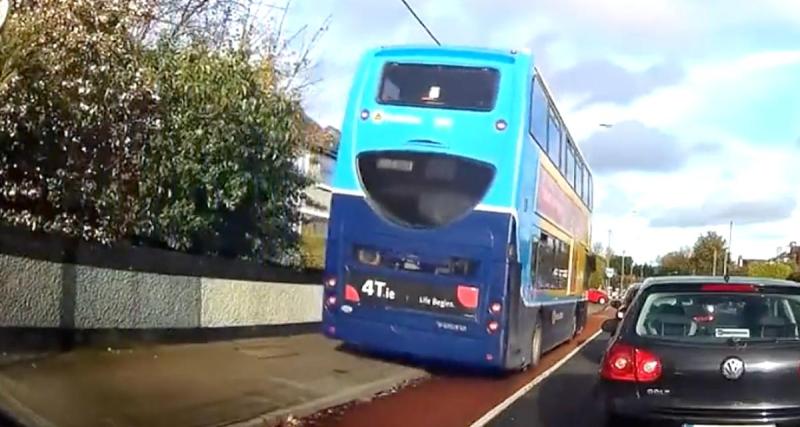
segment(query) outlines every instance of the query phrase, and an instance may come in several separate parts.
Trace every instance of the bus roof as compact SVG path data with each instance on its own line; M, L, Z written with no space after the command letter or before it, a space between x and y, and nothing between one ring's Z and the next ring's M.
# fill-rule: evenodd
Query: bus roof
M500 49L496 48L480 47L461 45L446 45L424 44L399 44L395 45L384 45L377 48L373 49L373 53L378 52L415 51L413 50L427 51L460 52L468 52L479 53L502 56L512 57L518 54L526 54L525 50L515 49Z

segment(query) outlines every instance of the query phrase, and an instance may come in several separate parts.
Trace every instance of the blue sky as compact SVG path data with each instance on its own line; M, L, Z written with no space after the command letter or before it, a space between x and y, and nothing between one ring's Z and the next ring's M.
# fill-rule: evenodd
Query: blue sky
M592 239L607 244L609 229L613 230L611 244L619 253L624 249L638 261L653 260L658 255L691 243L707 229L727 234L727 221L734 219L733 253L751 258L768 257L800 235L800 88L800 4L795 0L602 0L594 1L578 0L408 0L442 42L504 48L529 47L552 90L564 118L595 171L596 202ZM317 76L322 79L306 96L306 105L313 118L326 125L340 126L346 95L357 60L364 50L377 45L430 42L399 0L294 0L287 21L289 28L319 25L330 15L330 28L313 50ZM599 127L600 122L615 124L610 128Z

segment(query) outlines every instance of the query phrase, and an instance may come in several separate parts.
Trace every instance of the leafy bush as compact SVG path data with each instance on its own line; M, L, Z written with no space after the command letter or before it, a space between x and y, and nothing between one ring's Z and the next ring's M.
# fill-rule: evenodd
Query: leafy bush
M301 246L302 250L303 266L308 269L321 270L326 266L324 265L326 246L326 241L325 237L312 235L304 233L301 238Z
M232 16L248 16L248 1L236 5L238 14L219 14L235 6L221 0L194 3L190 0L136 0L121 2L101 0L18 0L0 38L0 224L69 235L108 244L122 240L192 252L298 263L302 256L293 226L299 222L298 208L307 182L293 166L306 132L295 84L281 84L287 62L273 51L259 55L248 38L254 36L248 24L233 32ZM301 70L305 61L290 69ZM209 29L198 26L211 21Z
M137 221L140 170L142 149L153 130L151 83L138 54L138 47L130 41L129 32L137 23L140 11L135 2L41 0L18 2L0 38L0 142L0 223L37 230L41 229L108 243L129 235Z
M152 139L146 149L144 170L141 183L142 193L141 234L148 235L174 249L274 259L293 251L297 242L292 226L299 221L298 209L307 180L296 170L294 160L302 145L301 110L297 102L283 94L270 90L261 84L261 69L250 64L247 57L238 51L213 51L200 44L178 49L165 43L148 55L158 86L160 132Z
M779 262L753 262L747 266L747 271L749 276L782 279L786 279L794 270L793 266L790 264Z

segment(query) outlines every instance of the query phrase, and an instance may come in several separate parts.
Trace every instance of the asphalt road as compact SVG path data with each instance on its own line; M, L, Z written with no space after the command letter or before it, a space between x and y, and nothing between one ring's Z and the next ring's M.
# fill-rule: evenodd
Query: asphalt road
M598 368L608 338L608 334L602 334L590 342L577 354L551 375L518 400L487 425L491 427L594 427L603 426L604 412L595 396Z

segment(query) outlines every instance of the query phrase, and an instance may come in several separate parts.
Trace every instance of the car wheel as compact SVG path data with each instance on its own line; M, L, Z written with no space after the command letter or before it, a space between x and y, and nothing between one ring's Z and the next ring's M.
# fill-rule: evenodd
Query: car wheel
M601 305L605 305L606 303L606 302L605 298L601 297L598 301L599 304Z
M542 327L540 322L537 322L532 336L531 347L531 362L530 367L534 368L539 365L541 359L542 349Z

